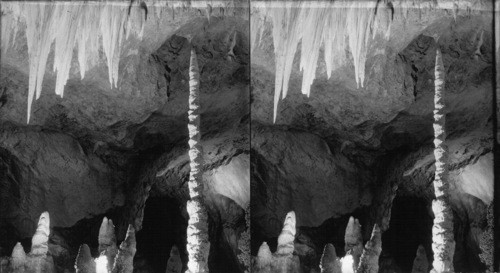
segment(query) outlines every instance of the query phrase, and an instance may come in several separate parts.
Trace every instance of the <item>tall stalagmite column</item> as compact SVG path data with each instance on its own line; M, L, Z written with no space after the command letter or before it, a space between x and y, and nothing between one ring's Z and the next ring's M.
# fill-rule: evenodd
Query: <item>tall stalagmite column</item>
M188 269L187 273L199 273L208 272L208 268L207 264L210 245L208 238L208 215L202 199L203 189L202 173L203 161L203 153L200 141L201 136L200 129L200 93L199 91L200 79L197 57L194 48L191 48L191 53L189 73L189 84L190 88L189 95L188 125L189 135L189 140L190 176L188 184L189 188L190 199L187 203L187 210L189 217L187 232Z
M448 193L449 187L447 163L448 157L448 152L445 143L446 134L445 131L445 103L444 94L445 90L444 69L441 52L439 46L436 53L435 76L434 116L434 143L435 167L434 190L436 199L432 203L432 209L434 213L434 222L432 230L433 241L432 248L434 255L433 268L432 272L453 272L453 259L455 244L453 230L453 214L448 199Z

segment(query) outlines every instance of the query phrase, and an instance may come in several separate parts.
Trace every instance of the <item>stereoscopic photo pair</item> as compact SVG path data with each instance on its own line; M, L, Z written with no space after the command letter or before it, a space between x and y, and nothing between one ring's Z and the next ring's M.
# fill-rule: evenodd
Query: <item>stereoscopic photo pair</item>
M167 1L159 0L93 1L1 1L0 118L0 272L161 273L243 272L288 273L499 272L500 253L493 244L500 238L494 226L500 208L494 203L498 176L498 80L500 1L480 0L371 0L263 1L245 0Z

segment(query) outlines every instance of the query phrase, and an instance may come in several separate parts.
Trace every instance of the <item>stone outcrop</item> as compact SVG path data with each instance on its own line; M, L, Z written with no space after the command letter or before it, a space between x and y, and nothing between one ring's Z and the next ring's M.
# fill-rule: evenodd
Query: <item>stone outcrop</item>
M370 172L356 166L357 165L337 150L332 150L327 141L307 132L281 130L275 127L263 126L252 122L251 141L252 153L251 160L254 167L251 168L252 186L252 225L268 238L277 237L281 230L282 221L280 217L293 209L297 216L297 226L320 226L325 220L348 214L361 207L369 205L372 198L369 183L369 176Z

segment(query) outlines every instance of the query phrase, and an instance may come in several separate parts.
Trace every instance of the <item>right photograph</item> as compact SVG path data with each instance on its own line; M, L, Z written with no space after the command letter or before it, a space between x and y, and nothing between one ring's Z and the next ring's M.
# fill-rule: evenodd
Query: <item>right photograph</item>
M493 0L404 1L326 1L250 1L251 68L251 238L252 272L304 273L391 272L493 272L494 127L495 55L498 49L493 32Z

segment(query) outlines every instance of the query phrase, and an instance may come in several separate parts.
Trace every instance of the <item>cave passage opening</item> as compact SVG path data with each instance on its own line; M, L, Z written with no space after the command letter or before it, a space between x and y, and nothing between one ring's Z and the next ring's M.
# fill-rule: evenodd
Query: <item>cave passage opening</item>
M171 249L175 244L178 247L183 265L185 268L187 263L186 242L187 219L183 217L181 204L176 200L172 198L164 196L156 196L154 197L149 197L145 205L142 229L136 234L137 242L137 252L134 261L134 268L142 267L137 263L144 263L154 272L165 272Z
M428 261L432 263L432 250L431 252L433 218L429 202L424 198L412 196L403 196L397 195L393 201L390 224L389 229L383 233L382 238L383 251L393 257L396 264L405 272L411 272L417 251L419 245L423 245L426 251Z

